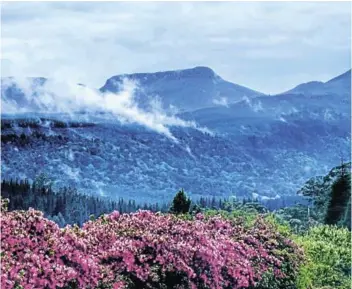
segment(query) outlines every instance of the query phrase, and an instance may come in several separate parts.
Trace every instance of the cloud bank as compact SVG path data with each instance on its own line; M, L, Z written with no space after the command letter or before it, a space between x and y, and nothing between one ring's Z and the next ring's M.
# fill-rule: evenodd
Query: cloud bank
M49 113L61 113L68 114L74 118L78 112L84 112L90 115L95 115L102 112L111 119L111 117L123 123L132 123L141 125L156 132L164 135L176 142L178 141L168 128L173 126L193 128L205 133L213 134L208 128L200 127L193 121L186 121L178 117L174 114L167 113L161 109L160 100L153 98L148 99L148 109L144 109L140 107L135 98L135 92L139 88L138 83L125 79L118 94L109 92L102 93L98 90L90 88L86 86L70 82L63 82L52 80L48 80L42 84L27 78L6 78L2 84L2 113L13 114L30 112ZM20 98L7 99L4 92L6 87L10 87L15 84L23 93Z
M93 87L100 87L110 76L124 73L147 72L180 69L198 66L209 66L226 80L243 85L264 93L280 93L288 90L300 83L315 80L325 81L349 69L351 61L351 3L344 2L140 2L3 2L1 8L2 51L1 62L3 76L16 75L20 72L28 76L40 76L89 84Z

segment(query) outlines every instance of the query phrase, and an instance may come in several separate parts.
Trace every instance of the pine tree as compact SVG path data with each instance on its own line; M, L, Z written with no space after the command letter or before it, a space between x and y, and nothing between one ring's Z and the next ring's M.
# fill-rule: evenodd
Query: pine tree
M215 196L213 196L211 202L211 207L212 209L216 209L216 200Z
M351 196L347 204L347 206L344 215L344 216L339 225L343 227L347 227L350 231L351 229Z
M172 205L170 209L171 212L177 214L184 214L189 212L191 204L191 200L187 197L183 189L181 189L175 196L173 200Z
M351 193L350 174L346 172L345 168L343 168L340 175L333 184L331 188L331 195L330 200L328 204L327 211L325 218L325 224L335 224L339 223L344 216L347 209L348 204L351 197Z

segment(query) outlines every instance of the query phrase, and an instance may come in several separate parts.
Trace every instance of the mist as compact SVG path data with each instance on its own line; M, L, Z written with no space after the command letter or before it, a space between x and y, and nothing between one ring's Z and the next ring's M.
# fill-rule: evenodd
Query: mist
M138 124L166 136L173 141L179 142L171 132L169 128L173 126L196 129L204 133L213 134L209 129L200 126L193 121L186 121L176 116L177 109L173 109L170 113L163 110L160 102L160 98L153 97L149 97L145 100L147 105L140 106L135 96L138 89L142 89L137 82L126 79L123 82L118 93L105 92L103 93L96 89L90 88L84 85L70 82L61 82L56 80L20 78L7 78L2 80L1 114L39 113L54 114L60 113L69 115L71 119L77 118L79 112L84 112L87 117L98 115L111 119L115 119L119 121L123 124ZM14 89L16 96L11 99L6 98L4 90L9 88Z

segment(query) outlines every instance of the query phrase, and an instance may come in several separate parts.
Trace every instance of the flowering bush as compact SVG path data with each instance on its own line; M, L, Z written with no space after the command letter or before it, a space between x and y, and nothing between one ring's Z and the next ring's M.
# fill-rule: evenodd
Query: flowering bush
M296 289L296 284L297 274L304 261L304 257L303 250L290 240L292 236L290 228L284 225L279 224L273 215L268 215L264 218L259 216L254 223L243 235L247 235L258 240L269 254L274 256L281 261L280 271L277 275L270 267L265 273L256 285L256 289ZM280 278L277 277L279 273Z
M219 217L205 217L199 214L192 220L183 220L173 215L141 211L131 214L120 214L115 211L109 215L105 215L94 221L89 221L81 228L69 226L60 230L56 224L44 218L41 212L31 210L25 211L1 212L2 267L1 278L2 288L122 288L242 288L254 288L261 282L264 272L270 272L279 280L287 278L282 266L287 263L282 254L275 254L275 239L282 238L279 242L295 251L295 246L278 234L272 232L267 241L263 236L271 230L260 220L251 232L239 224Z
M3 289L21 287L26 288L53 288L62 287L70 282L76 282L81 287L98 284L99 272L98 261L85 250L86 244L86 239L78 237L74 230L69 229L64 231L60 230L57 224L44 218L41 212L31 209L27 211L15 211L7 212L3 210L1 216L1 286Z
M304 257L303 250L290 240L293 236L290 227L279 222L275 215L271 214L261 214L248 210L236 210L228 212L222 211L209 210L204 213L209 217L219 214L224 218L231 221L232 225L242 229L234 239L245 240L245 243L254 239L265 249L268 254L276 257L281 263L279 272L275 267L269 267L255 285L255 289L296 289L296 284L297 274L304 261Z

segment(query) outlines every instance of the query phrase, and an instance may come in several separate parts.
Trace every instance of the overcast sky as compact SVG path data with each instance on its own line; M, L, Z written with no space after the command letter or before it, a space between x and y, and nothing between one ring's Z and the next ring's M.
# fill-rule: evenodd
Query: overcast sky
M300 83L315 80L325 81L346 71L351 68L351 3L321 2L276 3L252 2L128 2L33 2L11 3L2 3L1 15L2 49L1 54L2 76L38 76L51 77L83 83L93 87L101 87L107 78L117 74L139 72L152 72L188 68L196 66L208 66L225 79L265 93L275 93L285 91Z

